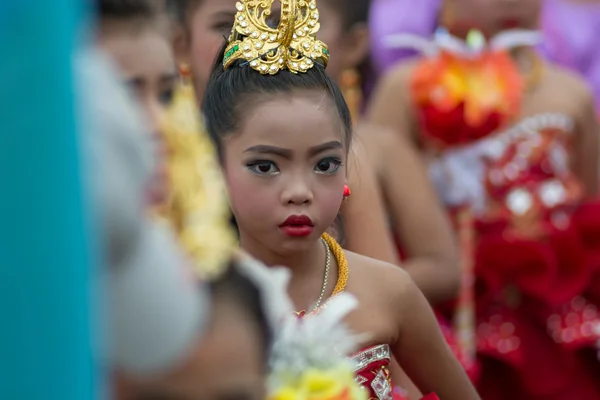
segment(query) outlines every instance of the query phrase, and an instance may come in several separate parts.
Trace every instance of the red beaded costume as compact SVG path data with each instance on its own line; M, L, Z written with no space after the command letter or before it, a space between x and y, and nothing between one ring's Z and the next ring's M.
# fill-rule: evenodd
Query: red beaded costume
M394 389L391 380L389 366L391 360L390 347L387 345L378 345L363 350L353 355L350 359L354 367L355 379L368 393L370 400L407 400L399 391ZM438 400L437 396L432 394L424 397L422 400Z
M473 263L476 280L475 290L477 354L482 366L479 390L484 400L505 399L600 399L600 364L595 357L600 336L600 320L597 308L600 277L600 204L585 203L583 187L569 168L569 151L575 128L570 116L559 113L537 114L513 122L520 109L521 94L526 85L505 51L488 51L467 58L444 51L438 57L425 59L413 73L413 99L421 122L423 143L427 153L434 156L429 172L439 194L453 216L468 215L473 239L473 248L468 262Z

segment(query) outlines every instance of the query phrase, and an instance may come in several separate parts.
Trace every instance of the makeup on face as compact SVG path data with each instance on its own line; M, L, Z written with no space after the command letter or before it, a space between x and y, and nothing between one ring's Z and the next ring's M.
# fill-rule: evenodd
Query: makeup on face
M224 149L224 168L232 206L243 243L245 237L252 236L258 241L290 250L304 248L312 239L316 239L333 223L341 205L345 180L346 149L343 140L343 133L332 105L323 99L320 93L309 92L304 95L281 95L270 101L260 103L245 114L240 130L226 139Z
M178 78L173 50L166 31L160 21L154 22L150 21L138 31L127 26L127 20L106 24L99 41L101 46L111 57L121 72L123 80L139 103L146 117L146 122L155 144L156 158L163 161L158 163L148 191L148 201L150 206L157 206L163 203L168 195L168 185L166 173L166 167L164 163L166 152L160 126L163 115L172 102L175 88Z
M308 216L304 215L291 215L279 226L283 233L291 237L304 237L308 236L312 233L314 229L314 225L312 221Z
M226 38L230 35L234 20L237 0L203 0L198 2L197 6L192 8L188 19L187 34L186 57L189 61L193 74L195 87L198 99L202 100L205 88L208 82L217 53L226 41Z

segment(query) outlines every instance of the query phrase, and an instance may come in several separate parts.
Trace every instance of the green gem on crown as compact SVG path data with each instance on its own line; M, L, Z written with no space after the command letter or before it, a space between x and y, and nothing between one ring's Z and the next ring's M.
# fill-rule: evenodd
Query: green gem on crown
M327 48L323 48L322 50L323 54L327 55L328 56L330 55L329 50Z
M233 47L225 54L224 59L225 60L226 60L232 56L233 54L239 50L239 45L236 45Z

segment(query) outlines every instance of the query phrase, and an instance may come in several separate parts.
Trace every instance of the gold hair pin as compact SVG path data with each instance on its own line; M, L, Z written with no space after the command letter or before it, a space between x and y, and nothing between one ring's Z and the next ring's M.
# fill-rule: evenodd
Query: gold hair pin
M281 6L280 21L277 28L271 28L266 20L271 16L274 0L242 0L236 4L237 11L229 42L224 54L223 65L225 70L231 66L237 60L246 60L250 67L262 74L274 75L280 71L286 69L293 73L306 72L318 63L326 67L329 60L329 52L326 44L316 38L316 34L320 28L319 15L315 0L280 0Z

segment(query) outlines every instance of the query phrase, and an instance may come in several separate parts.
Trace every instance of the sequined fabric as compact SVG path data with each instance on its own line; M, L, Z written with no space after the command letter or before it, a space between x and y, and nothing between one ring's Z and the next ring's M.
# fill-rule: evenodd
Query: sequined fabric
M376 400L394 400L394 393L389 370L389 366L391 358L389 345L379 345L362 350L350 358L354 366L355 379L365 390L369 392L369 399Z
M473 256L476 279L476 335L478 355L483 364L479 390L485 399L524 398L600 398L600 387L594 379L588 379L591 364L588 355L594 358L600 338L600 316L597 309L598 303L600 267L600 202L585 204L583 187L569 168L569 157L574 125L568 116L561 114L540 114L523 120L512 127L461 147L447 149L431 164L430 175L449 211L467 206L473 212L476 247Z
M407 398L402 390L393 386L390 375L389 366L391 360L390 345L378 345L362 350L349 358L354 367L355 379L368 394L370 400L407 400ZM438 396L432 394L425 397L421 400L436 400Z

